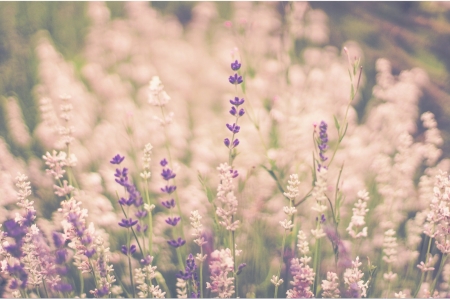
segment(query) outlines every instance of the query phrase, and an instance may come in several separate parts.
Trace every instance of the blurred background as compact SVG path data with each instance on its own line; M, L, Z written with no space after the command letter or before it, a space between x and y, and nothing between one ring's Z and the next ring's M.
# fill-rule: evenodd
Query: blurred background
M425 87L419 111L432 111L435 115L440 128L443 132L444 142L443 149L447 154L450 150L450 57L448 53L450 46L450 4L446 2L328 2L318 1L309 3L312 8L323 10L328 17L329 37L329 45L340 48L345 41L354 40L360 45L364 54L363 64L367 81L362 92L362 98L357 107L358 112L363 111L371 98L372 89L376 82L375 61L382 56L391 61L394 75L402 70L417 67L423 68L429 74L431 83ZM0 135L10 144L5 124L4 105L7 97L14 96L18 98L27 125L32 133L37 124L38 108L31 89L37 84L37 59L34 52L37 32L46 30L51 37L57 50L68 60L81 67L83 63L82 51L90 23L87 13L87 4L83 2L0 2L0 94L2 98L0 109ZM175 15L183 26L187 26L191 20L195 2L167 2L149 2L148 4L163 13ZM106 2L113 19L125 17L123 2ZM225 21L231 18L232 9L230 2L217 2L219 17ZM288 2L278 2L281 18ZM297 48L300 54L305 45L299 44ZM20 154L13 146L13 153Z

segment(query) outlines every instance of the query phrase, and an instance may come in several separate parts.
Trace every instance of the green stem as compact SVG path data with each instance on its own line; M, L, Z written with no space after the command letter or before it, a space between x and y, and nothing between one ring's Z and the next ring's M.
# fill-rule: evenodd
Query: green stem
M152 215L152 211L148 211L149 217L148 222L149 228L149 232L148 236L149 240L149 253L152 257L153 236L153 232ZM145 187L145 194L147 203L149 206L151 205L148 188L147 180L146 178Z
M130 232L131 231L127 230L127 250L128 262L130 275L131 285L132 290L133 298L136 298L135 291L133 276L133 273L131 263L131 256L129 251L128 253L128 251L130 247Z
M441 258L441 262L437 273L435 278L434 279L430 289L430 296L433 296L434 291L437 283L437 281L442 271L444 265L447 259L448 255L449 254L444 254L446 255Z
M286 234L286 230L285 230L283 235L281 251L282 251L281 261L280 264L277 276L278 279L280 279L282 264L283 264L283 260L285 252L285 248ZM274 298L277 298L278 289L278 285L277 284L275 285ZM278 282L279 281L275 282L278 283Z
M420 290L425 275L425 271L422 271L420 280L417 288L415 292L413 297L416 298ZM428 245L427 249L427 252L425 260L425 265L428 261L428 258L430 250L432 238L430 236L429 239ZM434 231L434 228L433 229Z
M236 273L237 273L237 263L236 258L235 239L235 231L231 231L232 241L233 255L234 265L234 269L233 273L235 280L234 278L235 290L235 294L237 298L238 296L238 277ZM232 224L233 222L234 218L232 215Z
M84 291L84 280L83 275L81 271L79 271L80 281L80 295L79 293L80 299Z
M203 263L201 262L199 266L200 268L200 286L201 298L205 298L203 296ZM201 246L201 257L203 257L203 249Z

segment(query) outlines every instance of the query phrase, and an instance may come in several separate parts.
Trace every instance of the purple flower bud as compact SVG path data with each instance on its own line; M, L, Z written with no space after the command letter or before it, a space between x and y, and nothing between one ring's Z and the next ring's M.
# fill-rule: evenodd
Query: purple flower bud
M238 275L242 272L243 268L245 268L247 266L246 263L242 263L238 266L238 270L236 274Z
M138 223L138 220L134 221L133 221L131 217L130 219L122 219L121 222L117 223L122 227L127 228L129 228L133 226Z
M239 144L239 140L237 139L236 138L233 142L233 148L237 147Z
M239 175L237 170L232 170L231 168L230 173L232 174L232 178L235 178Z
M166 186L163 188L161 188L161 190L163 193L167 193L169 194L173 193L176 189L176 186Z
M125 255L129 254L128 253L128 250L126 245L122 245L121 248L121 252Z
M235 116L237 113L237 111L235 107L233 106L232 106L230 111L228 112L232 115Z
M55 251L56 257L56 263L60 265L65 263L67 258L68 253L66 249L59 249Z
M115 179L115 181L119 184L126 187L127 185L128 187L128 170L127 168L123 168L122 172L120 169L116 169L116 173L113 175L118 178Z
M135 214L136 217L139 218L143 218L147 216L147 211L145 210L138 210Z
M119 202L119 204L123 206L123 205L130 206L134 203L135 199L130 197L127 201L125 198L121 198L118 202Z
M163 167L165 167L168 163L166 159L164 157L164 159L160 161L160 165Z
M240 99L237 97L235 97L234 100L230 100L230 103L233 105L238 106L242 105L245 101L244 98Z
M235 62L233 63L231 63L231 69L234 71L236 71L240 69L241 65L238 61L239 60L235 60Z
M183 246L186 242L186 241L180 238L176 239L178 240L171 240L167 241L168 244L175 248L177 248Z
M53 232L52 235L53 242L55 246L55 247L60 248L64 245L64 240L63 235L57 232Z
M166 201L161 203L162 205L168 209L170 209L174 207L175 207L175 200L173 199L169 200L171 201Z
M148 226L146 225L142 226L139 224L137 224L136 229L138 232L144 232L144 233L148 230Z
M229 82L232 84L233 84L237 85L242 83L243 81L242 76L240 76L236 73L234 76L230 76L229 78Z
M229 125L231 124L226 124L227 128L233 133L235 133L235 134L239 132L240 128L241 127L235 124Z
M230 146L230 140L227 138L225 138L224 141L225 146L228 147Z
M93 248L89 250L85 250L85 256L89 258L91 258L96 252L95 248Z
M133 254L136 252L136 245L131 245L129 251L132 255Z
M111 164L115 164L119 165L125 158L124 156L122 157L118 154L115 156L114 156L110 162Z
M9 287L11 290L14 290L18 288L18 283L16 279L12 279L10 284Z
M21 247L19 244L11 244L9 245L4 247L5 250L14 257L18 258L22 256L22 252Z
M242 107L239 111L239 115L240 117L244 115L245 113L245 111Z
M178 217L174 217L173 219L169 217L169 218L165 220L166 223L172 226L176 226L180 220L182 218Z
M149 255L146 256L148 257L144 257L146 258L140 260L141 264L145 266L150 265L152 263L153 257Z
M167 181L176 177L176 174L171 171L173 170L167 169L163 169L161 175L163 178L163 179Z
M87 245L91 244L92 242L93 241L91 236L87 235L88 236L83 236L81 240L82 244L86 246Z

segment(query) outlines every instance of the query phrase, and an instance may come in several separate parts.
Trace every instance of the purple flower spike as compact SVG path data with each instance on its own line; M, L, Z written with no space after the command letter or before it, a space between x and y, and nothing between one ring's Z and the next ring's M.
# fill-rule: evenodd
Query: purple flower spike
M55 251L56 259L56 263L60 265L65 263L67 259L68 254L67 250L63 249L59 249Z
M119 165L125 158L125 156L122 156L122 157L118 154L115 156L114 156L110 162L111 164L115 164Z
M121 251L124 255L133 254L136 252L136 247L135 245L131 245L129 249L128 250L127 246L123 245L121 247Z
M235 116L237 113L237 111L235 107L233 105L231 109L229 112L231 115Z
M227 138L225 138L224 141L225 146L228 147L230 146L230 140Z
M176 226L180 220L182 218L178 217L174 217L173 219L169 217L169 218L165 220L166 223L172 226Z
M168 209L174 208L175 206L175 200L173 199L169 200L171 201L166 201L161 203L162 205Z
M122 219L122 221L118 223L121 227L128 228L132 227L133 226L138 223L138 220L134 221L133 221L131 217L130 219Z
M167 241L168 244L175 248L177 248L183 246L186 242L186 241L180 238L176 239L178 240L173 240Z
M239 114L238 114L240 117L244 115L245 113L245 111L242 107L239 111Z
M234 71L236 71L240 69L241 65L238 61L239 60L235 60L235 62L233 63L231 63L231 69Z
M160 161L160 165L163 167L165 167L168 163L166 159L164 157L164 159Z
M237 97L236 96L234 100L230 100L230 103L233 105L238 106L242 105L245 101L242 97L242 99L240 99Z
M52 235L53 242L55 246L55 247L60 248L64 245L64 239L61 233L55 232L53 232Z
M240 76L236 73L234 76L230 76L229 78L229 82L232 84L233 84L237 85L242 83L243 81L242 76Z
M237 147L239 144L239 140L237 139L236 138L233 142L233 148Z
M320 161L324 162L329 158L324 155L326 151L328 148L328 141L327 128L327 124L323 121L321 121L319 128L320 129L319 136L319 145L318 143ZM322 167L326 168L326 166L325 166L320 163L318 163L318 170L319 172Z
M232 178L235 178L239 175L237 170L230 170L231 175L232 173Z
M165 180L167 181L176 177L176 174L169 169L163 169L161 175L164 179Z
M173 193L176 189L176 186L166 186L163 188L161 188L161 190L163 193L167 193L169 194Z

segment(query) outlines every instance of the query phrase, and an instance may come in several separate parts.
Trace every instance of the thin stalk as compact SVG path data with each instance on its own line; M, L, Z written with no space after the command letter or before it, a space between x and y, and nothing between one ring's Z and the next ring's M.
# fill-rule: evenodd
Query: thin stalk
M281 261L279 266L278 275L277 273L277 278L280 279L281 270L283 262L283 260L285 252L285 248L286 234L286 230L285 230L283 235L282 244L282 252ZM278 289L278 285L275 285L274 298L278 298L277 295Z
M80 299L84 291L84 280L83 275L81 271L79 271L80 281ZM45 288L45 285L44 286Z
M420 280L417 288L415 292L413 297L416 298L419 292L424 279L425 273L425 271L422 271ZM429 236L428 249L427 247L427 252L425 260L425 265L428 261L428 258L430 250L432 238L430 237ZM434 231L434 228L433 229Z
M48 292L46 287L44 279L42 277L42 281L44 289L44 291L47 299L48 298L49 298ZM80 296L81 298L81 293Z
M133 298L136 298L135 291L133 276L133 273L131 265L131 257L130 252L128 252L130 245L130 232L128 229L127 234L127 251L128 261L130 276L132 290L133 296Z
M201 298L205 298L203 296L203 262L201 262L200 265L200 286ZM203 258L203 249L201 246L200 250L201 248L201 255Z
M443 269L443 267L447 259L448 255L449 254L445 254L441 259L440 265L437 273L435 277L431 286L430 291L431 296L433 296L434 291L437 283L437 281Z
M317 290L318 284L320 280L319 273L318 269L320 264L320 246L321 240L319 237L316 242L314 258L314 263L313 267L314 267L315 278L313 288L313 292L317 298Z
M236 273L237 273L237 264L236 257L235 240L235 231L231 231L232 241L233 255L234 265L234 269L233 273L235 280L234 279L235 288L235 292L237 298L238 296L238 277ZM232 217L232 223L233 221L233 215Z
M149 228L149 232L148 236L149 240L149 254L152 255L153 239L153 232L152 215L152 211L148 211L149 217L148 222ZM149 194L147 180L146 178L145 189L145 193L147 204L149 205L151 204Z

